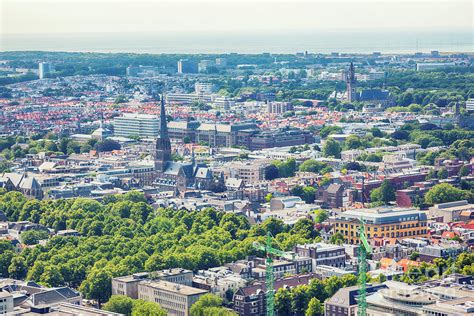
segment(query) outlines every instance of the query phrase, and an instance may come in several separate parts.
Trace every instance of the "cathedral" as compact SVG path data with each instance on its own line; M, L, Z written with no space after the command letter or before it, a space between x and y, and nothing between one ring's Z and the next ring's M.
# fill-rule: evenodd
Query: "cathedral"
M154 154L154 167L156 176L154 183L161 191L175 191L177 194L196 189L203 190L207 190L211 188L215 180L210 169L204 164L200 164L196 163L193 153L191 162L178 162L172 161L172 157L171 144L168 132L164 100L164 96L162 96L161 101L159 128L159 134L156 140Z
M353 62L351 62L349 67L345 74L346 89L345 98L349 103L356 102L362 102L367 104L371 104L378 105L385 107L394 105L394 101L393 97L389 91L385 89L379 89L375 88L369 89L364 89L358 92L357 89L357 83L355 69Z

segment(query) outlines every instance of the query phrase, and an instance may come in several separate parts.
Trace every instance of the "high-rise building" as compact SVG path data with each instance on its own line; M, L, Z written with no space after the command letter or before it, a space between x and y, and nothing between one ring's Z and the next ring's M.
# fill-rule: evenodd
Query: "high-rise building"
M216 66L216 64L214 60L201 60L198 65L198 71L201 72L205 72L209 70L211 68Z
M38 71L39 75L40 80L41 79L45 78L47 74L49 74L53 71L52 69L52 65L49 63L44 62L40 62L39 65Z
M159 132L159 121L157 116L153 115L142 114L134 113L125 113L120 117L116 117L113 124L114 126L114 135L120 137L128 137L132 136L145 137L157 137Z
M216 58L215 64L216 62L216 67L220 68L224 68L227 67L227 60L224 58Z
M195 73L197 69L195 68L197 68L195 63L187 59L180 59L178 62L178 73L180 74L191 73Z
M347 87L347 98L349 102L352 102L357 101L356 83L355 74L355 69L353 64L351 61L351 63L348 70L346 74L346 78L345 79Z

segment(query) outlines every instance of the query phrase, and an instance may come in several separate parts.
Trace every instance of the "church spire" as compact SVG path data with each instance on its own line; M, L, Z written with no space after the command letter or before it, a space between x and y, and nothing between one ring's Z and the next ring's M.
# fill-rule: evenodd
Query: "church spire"
M171 144L170 139L168 133L164 100L164 94L162 94L161 101L161 110L159 124L160 124L159 129L159 134L156 140L154 160L155 166L155 170L159 172L164 172L168 162L171 161Z
M159 138L166 139L168 138L168 132L166 115L165 108L165 97L164 92L161 96L160 116L160 129Z

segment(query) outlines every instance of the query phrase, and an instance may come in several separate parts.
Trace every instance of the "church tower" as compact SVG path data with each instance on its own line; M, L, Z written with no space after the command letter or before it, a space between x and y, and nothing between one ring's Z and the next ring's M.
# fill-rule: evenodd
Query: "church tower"
M355 70L352 61L346 74L346 78L347 94L348 101L351 102L357 101L356 83L355 74Z
M165 107L164 94L162 94L161 99L160 117L159 126L159 134L156 140L155 155L154 157L155 171L160 172L164 171L166 167L166 163L171 160L171 145L168 133L167 123L166 116Z

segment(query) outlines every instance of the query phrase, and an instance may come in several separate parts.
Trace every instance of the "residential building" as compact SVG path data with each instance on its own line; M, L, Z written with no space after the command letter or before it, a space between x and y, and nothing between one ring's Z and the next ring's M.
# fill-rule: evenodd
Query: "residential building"
M276 114L280 114L284 113L288 111L292 111L293 109L293 104L289 102L268 102L267 105L267 112L270 113Z
M334 233L341 233L344 237L346 242L353 244L359 243L358 230L362 219L365 223L365 228L368 239L377 238L393 238L402 239L405 237L427 237L428 232L427 223L427 216L425 212L415 209L410 209L386 207L380 207L380 208L360 209L351 210L337 213L335 217L328 219L333 226Z
M343 246L329 244L323 243L316 243L312 244L297 245L294 247L294 251L298 256L303 257L308 257L312 259L313 270L315 272L316 266L323 265L331 266L336 267L344 267L346 258L345 249Z
M358 284L357 286L346 287L340 289L331 297L325 301L324 306L324 316L357 316L357 299L359 288ZM381 289L386 288L386 286L382 284L373 285L371 284L367 284L366 291L369 294L373 293Z
M232 300L232 294L229 298L230 293L235 293L238 289L247 285L247 280L232 271L227 267L217 267L215 268L211 268L207 270L201 270L193 277L193 281L192 283L193 287L200 288L220 297L226 301Z
M469 113L473 113L474 111L474 98L471 98L466 101L466 111Z
M13 301L13 295L10 293L6 291L0 291L0 315L2 314L6 314L13 311L14 304Z
M266 286L264 282L261 282L256 284L241 288L234 294L234 310L241 316L266 316ZM312 279L316 278L316 274L307 274L303 275L291 276L275 281L274 286L275 291L278 291L279 289L284 287L293 288L300 285L308 284Z
M209 293L205 290L184 285L161 280L151 281L143 281L138 284L138 299L158 303L163 309L167 311L168 315L179 316L188 316L192 305L204 294Z
M440 258L446 259L450 257L455 257L461 253L464 249L461 246L453 244L437 244L435 245L430 245L423 247L420 251L420 258L419 256L420 261L431 262L435 259Z
M322 196L322 200L327 208L339 208L343 207L343 203L344 187L342 184L332 183L323 191Z

